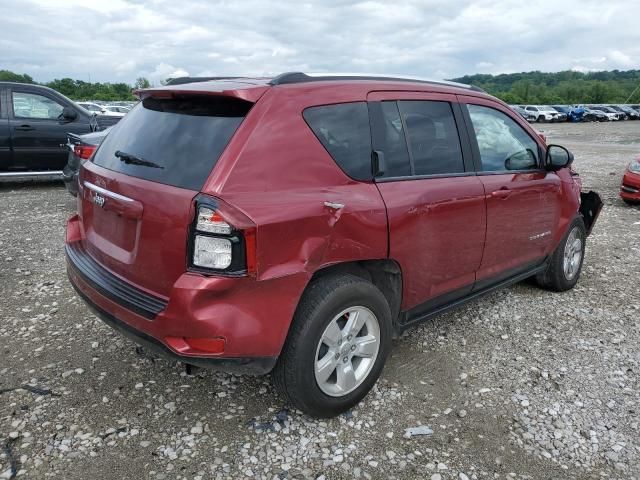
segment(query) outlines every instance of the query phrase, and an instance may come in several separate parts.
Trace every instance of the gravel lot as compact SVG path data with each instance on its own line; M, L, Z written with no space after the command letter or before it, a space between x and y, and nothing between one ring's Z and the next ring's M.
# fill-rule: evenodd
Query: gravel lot
M241 377L207 370L188 377L181 365L150 356L97 320L74 294L66 279L62 245L65 220L75 209L75 202L58 183L0 186L0 477L87 479L140 478L383 478L448 479L503 478L555 479L640 478L639 382L640 366L640 208L623 205L617 194L623 169L634 153L640 153L640 122L541 125L551 142L567 145L576 155L575 167L582 175L586 188L599 191L606 204L588 244L582 277L575 290L561 294L547 293L526 282L494 294L412 330L394 342L394 349L381 380L360 407L330 421L317 421L289 409L276 394L268 377ZM408 436L406 428L428 426L433 434Z

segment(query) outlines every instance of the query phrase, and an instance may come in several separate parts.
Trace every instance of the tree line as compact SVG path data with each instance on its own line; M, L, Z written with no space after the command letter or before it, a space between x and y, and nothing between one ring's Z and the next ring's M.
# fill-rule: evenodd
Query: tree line
M108 101L133 100L137 99L132 94L133 90L139 88L147 88L152 85L146 78L142 77L138 78L132 86L126 83L116 83L88 82L67 78L57 79L43 83L35 82L33 78L27 74L19 74L6 70L0 70L0 81L7 81L31 84L40 84L49 87L74 100L101 100Z
M494 75L482 74L468 75L452 80L477 86L511 104L563 104L640 103L640 70L632 70L624 71L615 70L587 73L568 71L548 73L538 71L519 73ZM114 83L88 82L67 78L57 79L41 84L51 88L74 100L134 100L132 90L152 86L145 77L139 77L132 86L126 83ZM11 81L25 83L37 83L28 74L19 74L6 70L0 70L0 81Z
M624 71L614 70L586 73L571 71L565 71L553 73L548 73L537 71L522 73L492 75L484 74L468 75L452 80L477 86L511 104L573 104L640 103L640 70L632 70Z

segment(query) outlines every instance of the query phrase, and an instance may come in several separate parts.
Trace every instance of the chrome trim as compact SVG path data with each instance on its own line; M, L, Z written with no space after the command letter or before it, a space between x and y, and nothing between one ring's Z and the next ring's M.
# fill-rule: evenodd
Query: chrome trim
M0 178L5 178L38 177L61 177L63 173L61 170L56 170L54 171L26 171L22 172L18 171L0 172Z
M84 186L95 192L117 200L128 202L134 202L135 200L130 198L108 190L93 184L87 181L84 181Z

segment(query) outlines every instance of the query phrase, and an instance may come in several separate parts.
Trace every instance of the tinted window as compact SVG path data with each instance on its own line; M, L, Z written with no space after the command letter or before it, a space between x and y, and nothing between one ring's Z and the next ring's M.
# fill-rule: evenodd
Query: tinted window
M251 103L227 97L198 96L173 99L145 99L114 126L93 157L96 164L114 171L149 180L194 190L200 190L222 152L249 110Z
M404 124L412 162L415 175L447 174L464 172L464 165L459 137L451 105L447 102L433 101L400 101L398 104Z
M38 94L15 92L12 92L14 117L36 119L57 119L61 116L63 109L62 105L47 97Z
M366 102L357 102L314 107L304 109L303 117L314 133L336 162L346 174L355 179L362 180L371 179L371 139L368 110Z
M526 170L538 168L538 147L536 142L528 135L524 129L508 116L497 110L487 107L475 105L467 105L475 133L482 164L482 171Z
M381 129L380 148L384 152L385 166L385 171L383 177L392 177L407 176L411 175L411 168L404 131L397 104L395 101L382 101L381 108L383 120L383 128Z

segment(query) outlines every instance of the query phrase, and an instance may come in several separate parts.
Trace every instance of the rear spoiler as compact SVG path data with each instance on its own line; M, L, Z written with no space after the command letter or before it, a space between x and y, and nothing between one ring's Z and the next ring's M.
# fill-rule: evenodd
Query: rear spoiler
M174 83L169 83L164 86L138 90L133 92L141 101L148 97L163 98L172 98L176 96L191 95L206 95L234 97L252 103L256 103L265 92L272 87L265 83L259 80L239 78L235 77L230 78L216 77L200 77L195 81L192 80L193 76L185 79L176 79Z

